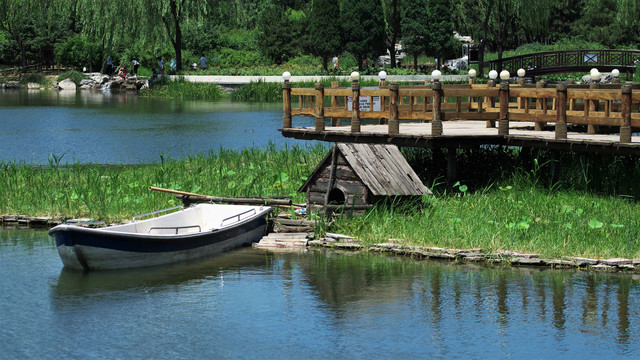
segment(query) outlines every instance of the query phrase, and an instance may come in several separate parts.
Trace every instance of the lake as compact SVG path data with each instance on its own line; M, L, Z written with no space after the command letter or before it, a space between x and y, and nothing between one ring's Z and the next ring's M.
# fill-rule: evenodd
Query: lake
M463 358L536 359L559 358L615 359L636 358L640 347L635 336L640 332L640 281L637 275L527 268L491 267L432 261L418 261L376 254L313 250L302 252L275 252L246 248L193 263L142 270L88 273L64 270L52 240L45 231L0 229L0 357L8 359L84 359L91 358L206 359L370 359Z
M261 148L273 143L280 147L309 143L285 138L276 130L282 127L282 105L278 103L252 103L164 100L143 98L131 93L106 93L89 91L9 90L0 90L0 142L3 150L0 154L0 162L21 162L39 164L48 164L52 154L62 158L62 162L101 163L107 164L128 163L144 163L160 161L160 156L178 158L191 154L204 153L222 148L240 149L248 147ZM296 124L313 124L313 118L296 119Z

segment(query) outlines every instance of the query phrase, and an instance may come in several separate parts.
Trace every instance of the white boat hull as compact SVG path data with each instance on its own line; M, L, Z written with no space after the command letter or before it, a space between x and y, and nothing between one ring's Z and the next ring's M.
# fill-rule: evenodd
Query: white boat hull
M71 225L60 225L50 230L50 235L55 238L59 254L65 267L87 271L145 267L175 263L210 256L259 241L265 233L266 215L272 210L267 207L258 207L231 205L200 204L179 212L126 225L122 225L100 229L89 229ZM223 218L231 213L240 215L237 220L225 226ZM212 223L220 223L220 226L213 228L202 228ZM223 207L220 213L215 209L206 207ZM252 212L243 217L242 213Z

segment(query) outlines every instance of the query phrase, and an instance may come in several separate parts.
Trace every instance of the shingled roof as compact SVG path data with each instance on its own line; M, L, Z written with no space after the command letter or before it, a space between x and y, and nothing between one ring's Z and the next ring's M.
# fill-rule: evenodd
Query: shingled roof
M345 158L365 186L376 196L417 196L425 194L432 194L409 165L397 146L393 145L369 144L351 144L337 143L336 147ZM331 153L330 151L301 188L300 191L305 191L306 187L310 184L318 172L325 166L331 166Z

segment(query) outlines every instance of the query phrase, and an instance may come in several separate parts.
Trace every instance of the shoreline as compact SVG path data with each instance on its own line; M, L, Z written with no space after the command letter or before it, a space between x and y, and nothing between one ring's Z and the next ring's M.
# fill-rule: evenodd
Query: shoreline
M481 249L448 249L436 247L415 246L392 243L379 243L372 246L365 246L355 242L341 242L331 238L316 239L308 242L309 247L331 248L336 250L365 251L398 255L420 260L442 260L454 262L479 263L489 265L507 265L511 266L561 269L583 269L592 271L615 272L625 272L640 273L640 259L626 259L622 258L600 259L577 257L566 257L559 259L549 259L541 257L537 254L525 254L514 251L506 250L495 253L486 253Z
M471 263L490 265L503 265L521 267L544 268L564 270L573 269L606 272L640 273L640 258L629 259L623 258L614 258L606 259L566 256L559 259L546 258L534 253L522 253L510 250L505 250L494 253L485 253L483 248L467 249L452 249L437 247L408 245L397 243L402 240L391 239L387 242L374 244L370 246L364 245L358 240L345 235L334 234L318 239L305 241L303 246L288 247L276 246L260 246L259 248L264 250L285 249L292 251L302 248L322 248L335 250L373 252L384 254L391 254L418 260L432 260ZM22 215L0 215L0 230L17 229L45 230L65 222L90 222L90 219L76 219L60 217L33 217ZM316 238L314 233L307 233L306 237ZM277 232L271 232L265 235L273 234ZM291 234L284 231L282 234ZM254 249L258 243L254 243Z

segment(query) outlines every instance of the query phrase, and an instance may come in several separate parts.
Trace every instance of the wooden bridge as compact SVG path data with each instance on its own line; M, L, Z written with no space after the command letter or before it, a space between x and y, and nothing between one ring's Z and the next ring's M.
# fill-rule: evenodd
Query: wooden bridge
M430 85L401 87L396 84L386 85L383 81L378 88L360 88L358 81L354 81L351 88L338 88L335 82L330 89L319 83L313 88L293 88L286 80L283 85L284 109L282 135L290 138L337 142L391 144L408 147L443 148L451 149L476 147L482 145L501 145L549 149L553 151L607 153L640 156L640 136L634 136L631 129L640 127L640 85L575 85L559 84L547 87L542 81L535 85L495 84L443 85L437 82ZM315 118L315 127L295 127L294 120L296 116L310 116ZM450 166L455 165L455 151L448 151Z
M566 51L544 52L504 58L500 61L494 60L487 63L492 70L500 71L506 69L512 74L521 68L526 70L528 76L536 76L553 73L582 72L589 72L590 69L595 68L602 72L611 72L614 68L631 75L635 70L635 61L640 60L640 51L628 50L568 50Z

